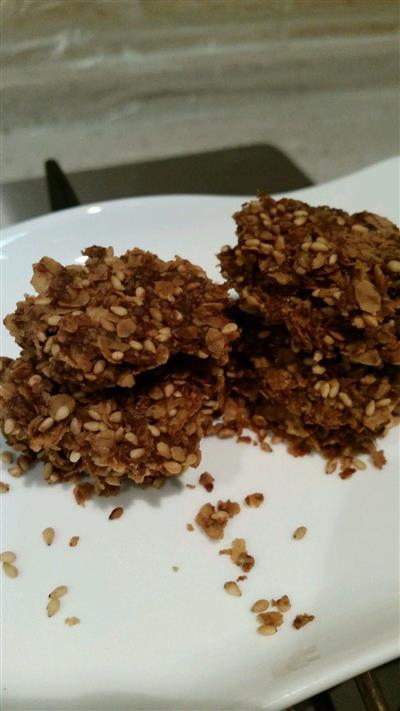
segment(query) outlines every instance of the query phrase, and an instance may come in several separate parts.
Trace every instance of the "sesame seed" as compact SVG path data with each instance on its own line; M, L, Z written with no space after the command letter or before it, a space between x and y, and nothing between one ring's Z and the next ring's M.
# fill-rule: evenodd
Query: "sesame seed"
M222 329L222 333L225 335L236 332L238 329L238 328L237 324L233 322L228 322Z
M376 405L379 409L379 407L384 407L389 406L393 403L392 402L390 398L384 398L377 401L376 400Z
M293 538L296 540L300 540L303 539L307 532L307 528L303 526L300 526L295 530L293 534Z
M327 461L325 468L325 473L328 474L332 474L335 470L337 466L337 460L333 458Z
M365 470L367 466L365 462L358 458L354 458L352 461L352 465L358 470Z
M2 566L3 568L4 573L10 578L15 578L18 576L19 572L17 568L11 563L7 562L3 562Z
M111 282L115 289L119 290L123 290L124 288L124 287L120 280L117 276L113 275L111 277Z
M49 593L48 597L56 599L61 597L65 595L68 591L68 587L65 585L62 585L58 586Z
M88 421L83 424L84 429L91 432L96 432L100 431L101 427L99 422L92 421Z
M371 400L367 405L365 408L365 413L367 416L371 416L374 414L376 405L374 400Z
M88 413L92 420L97 421L101 421L101 416L97 411L92 408L88 410Z
M113 353L112 351L111 358L115 361L121 361L124 357L124 355L122 351L114 351Z
M153 342L149 339L145 339L144 344L144 348L148 351L152 353L156 353L156 348Z
M19 478L22 474L23 473L23 469L19 466L13 466L8 469L8 473L11 474L9 475L15 478Z
M97 361L96 362L93 368L93 372L96 376L97 375L101 374L104 370L106 366L106 362L103 360L101 359Z
M143 448L137 448L130 451L130 458L133 460L137 460L141 458L142 458L145 453L145 449Z
M170 448L167 443L161 441L157 443L157 452L162 456L168 458L172 457L171 456Z
M252 612L256 613L260 613L265 611L268 609L270 602L266 599L259 599L252 605L251 610Z
M329 397L330 391L330 386L328 382L323 382L321 386L320 387L320 392L321 396L325 399Z
M258 634L262 635L263 636L269 636L273 635L277 633L277 628L272 625L260 625L257 630Z
M110 311L116 315L120 316L124 316L128 315L128 310L124 307L116 305L114 306L110 306Z
M109 515L109 520L113 520L118 519L123 515L124 511L123 507L117 507L113 509Z
M53 616L59 611L60 607L60 600L56 597L54 598L50 598L46 608L48 617L52 617Z
M41 424L38 429L42 432L46 431L52 427L54 423L54 419L52 417L48 417L44 419L44 420Z
M335 379L331 381L330 382L330 389L329 396L331 399L335 398L338 394L340 389L340 385L339 380Z
M174 475L180 474L182 470L182 466L177 462L176 462L172 460L170 461L164 462L163 467L169 474Z
M58 408L54 416L54 420L57 422L61 421L67 418L70 414L70 409L66 406L65 405Z
M10 551L6 551L0 554L0 562L3 563L13 563L16 559L16 555L14 552Z
M351 228L354 231L361 233L368 233L369 230L368 229L365 225L357 224L353 224Z
M377 328L379 324L377 319L373 316L368 314L364 314L363 316L363 320L365 324L373 328Z
M328 252L329 251L329 247L325 244L321 242L317 241L311 244L311 249L313 252L320 253Z
M7 435L12 433L15 427L15 421L11 418L7 418L4 423L3 430L4 430L4 434Z
M80 618L79 618L75 616L71 616L73 617L69 617L65 618L65 624L68 626L74 626L80 624Z
M53 543L55 535L55 531L52 527L48 527L43 530L42 535L43 539L48 546L49 546Z
M353 405L353 402L349 396L346 393L340 392L338 396L339 398L345 406L350 407L354 406Z
M227 581L229 582L224 583L224 590L230 595L238 597L242 594L240 589L236 582L232 581Z

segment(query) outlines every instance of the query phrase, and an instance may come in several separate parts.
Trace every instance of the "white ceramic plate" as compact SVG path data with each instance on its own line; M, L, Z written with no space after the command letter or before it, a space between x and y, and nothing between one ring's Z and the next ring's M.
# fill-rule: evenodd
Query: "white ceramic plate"
M269 455L254 447L211 439L202 442L203 459L198 472L192 470L160 491L131 490L126 496L89 502L84 509L75 504L70 487L47 487L37 470L18 480L1 475L12 484L10 493L2 496L2 549L17 551L20 575L15 581L2 576L3 648L2 682L4 710L100 711L219 710L281 709L364 670L394 658L398 652L398 432L393 431L383 444L389 462L382 472L369 468L346 481L324 474L320 457L291 458L280 445ZM218 276L215 254L222 244L235 241L231 215L243 201L234 197L173 196L125 200L81 207L30 221L3 231L3 315L11 311L17 299L30 289L31 263L47 254L67 264L79 259L81 249L89 244L112 245L120 252L136 245L168 258L177 253L203 266L213 278ZM230 522L223 544L243 535L257 563L244 584L242 598L229 597L222 586L239 572L200 531L190 533L185 529L203 502L229 498L240 501L252 491L263 491L267 502L258 510L243 507L242 513ZM310 202L330 204L353 211L367 207L398 222L399 162L393 159L341 180L294 193ZM260 638L249 607L258 597L276 597L287 593L294 603L286 624L274 637ZM48 591L61 583L70 586L59 614L48 620L45 609ZM213 494L184 487L206 469L217 478ZM316 621L297 632L289 624L296 613L315 613ZM48 549L41 540L41 532L47 525L56 528L56 542ZM17 349L3 329L2 353L15 356ZM123 518L109 522L108 512L119 503L126 509ZM292 533L298 525L307 525L308 533L303 541L292 541ZM81 625L70 628L64 625L65 616L81 617ZM67 547L71 535L81 536L78 548Z

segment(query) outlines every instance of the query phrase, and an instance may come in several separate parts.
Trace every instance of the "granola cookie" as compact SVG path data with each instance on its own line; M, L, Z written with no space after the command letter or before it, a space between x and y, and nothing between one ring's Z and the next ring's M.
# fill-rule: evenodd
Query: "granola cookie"
M200 461L199 441L215 410L219 409L223 384L223 370L213 362L183 364L177 363L140 377L133 391L123 388L108 389L94 393L86 393L73 387L62 388L38 371L33 362L26 354L15 360L0 358L0 422L2 430L9 444L18 450L33 452L45 462L44 475L50 484L70 480L79 481L87 477L96 494L103 495L117 494L125 479L140 484L180 474L189 467L196 467Z
M43 257L34 267L32 284L39 295L27 297L17 304L16 312L7 316L4 323L19 345L40 363L41 373L59 383L72 382L87 392L114 386L132 388L138 374L164 364L175 354L191 354L203 359L210 358L221 364L227 361L231 341L238 336L237 326L225 316L224 311L228 303L227 286L211 282L202 269L179 257L167 262L148 252L136 248L119 257L114 256L113 248L91 247L83 251L88 259L84 265L63 266L49 257Z

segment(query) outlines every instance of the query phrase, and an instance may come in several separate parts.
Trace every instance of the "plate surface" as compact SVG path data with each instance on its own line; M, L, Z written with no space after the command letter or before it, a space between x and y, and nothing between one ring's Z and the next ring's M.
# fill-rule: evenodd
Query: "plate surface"
M356 674L398 656L399 537L398 522L398 431L393 430L382 444L389 462L382 472L370 467L347 480L325 475L320 457L291 458L283 446L275 446L272 455L234 441L203 440L203 458L199 470L188 472L159 491L132 490L113 499L90 501L84 509L75 505L70 486L45 486L38 469L17 480L1 474L11 485L10 493L2 496L2 549L17 552L20 575L15 581L2 576L3 709L25 711L228 710L281 709ZM3 232L2 273L2 315L10 312L23 293L30 291L31 264L44 254L68 264L79 259L81 249L89 244L113 245L119 253L135 245L155 252L165 259L177 253L203 266L212 277L218 278L215 254L220 246L235 240L231 215L243 201L230 197L169 196L126 200L81 207L19 224ZM354 211L367 207L399 223L399 160L391 159L347 178L292 193L314 204L328 204ZM259 509L242 508L242 513L230 522L222 545L229 544L234 537L244 537L257 562L238 599L225 594L223 583L239 574L225 555L199 531L190 533L185 529L203 502L229 498L241 502L252 491L263 491L267 502ZM270 638L259 637L250 606L259 597L276 597L288 593L294 605L278 635ZM59 614L48 620L45 611L48 591L61 583L70 586ZM217 478L213 493L185 488L207 469ZM296 613L314 613L317 620L298 632L290 624ZM3 328L1 353L16 356L17 348ZM53 525L57 536L51 548L43 545L41 530ZM303 541L293 542L291 534L298 525L306 525L309 531ZM110 522L107 515L115 505L125 506L123 518ZM74 614L82 620L79 626L68 628L63 619ZM79 547L68 548L71 535L80 535Z

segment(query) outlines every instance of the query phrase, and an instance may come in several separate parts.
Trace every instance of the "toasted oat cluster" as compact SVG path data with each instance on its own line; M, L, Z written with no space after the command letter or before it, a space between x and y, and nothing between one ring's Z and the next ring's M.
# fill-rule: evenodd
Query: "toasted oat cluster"
M225 529L229 519L240 513L240 507L239 503L228 500L226 501L219 501L216 507L210 503L203 504L195 518L197 524L211 540L221 540L224 536Z
M226 317L224 311L228 303L227 286L211 282L202 269L179 257L167 262L148 252L136 248L119 257L115 256L112 248L90 247L83 252L87 259L84 265L63 266L49 257L43 257L34 267L32 284L39 295L27 297L17 305L16 312L6 317L5 324L20 346L35 358L42 373L58 383L74 383L84 390L91 391L109 387L132 387L138 374L164 364L175 354L190 354L202 359L210 358L221 364L227 361L230 341L238 336L237 326Z
M148 482L157 485L161 478L180 474L188 467L197 466L200 460L199 442L205 425L219 405L223 386L223 372L220 366L209 362L191 363L190 367L177 364L140 377L134 389L117 388L88 393L73 387L62 387L39 372L33 361L25 354L15 360L0 358L1 410L1 425L10 445L21 451L33 451L45 462L44 475L50 484L70 480L79 482L89 475L89 482L77 491L85 499L87 493L109 495L117 493L126 478L138 483Z
M242 569L242 571L246 573L250 571L253 567L255 563L255 559L252 555L248 554L245 539L239 538L233 540L231 548L219 550L219 555L229 555L233 563Z
M328 457L349 456L360 451L371 452L375 465L382 466L385 457L375 450L375 440L395 422L400 410L400 232L389 220L365 212L351 216L341 211L325 207L313 208L299 201L285 199L277 201L262 194L257 201L247 204L236 215L238 242L236 247L223 249L220 255L222 273L239 296L235 317L242 331L241 339L234 346L226 372L228 397L226 401L223 427L232 433L240 433L245 425L255 429L263 441L269 430L290 442L290 451L298 456L314 449ZM350 467L344 467L346 476L355 471Z

